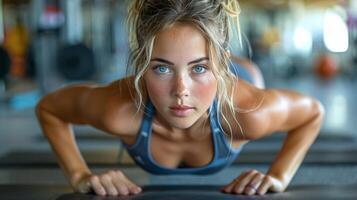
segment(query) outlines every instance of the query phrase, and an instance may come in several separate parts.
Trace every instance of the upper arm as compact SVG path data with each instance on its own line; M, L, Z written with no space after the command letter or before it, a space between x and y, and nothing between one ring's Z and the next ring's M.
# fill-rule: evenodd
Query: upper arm
M271 132L278 131L290 131L295 129L303 125L311 120L317 116L322 115L324 111L322 106L320 102L314 98L309 96L304 95L300 93L288 90L267 90L268 101L268 108L270 108L269 112L267 112L268 116L266 116L271 118L271 122L267 126L267 130Z
M123 81L117 81L105 86L100 86L96 84L80 84L68 86L58 90L43 97L37 106L37 110L44 110L66 122L74 124L88 124L101 129L106 130L106 120L109 118L105 116L111 115L110 111L114 111L114 109L120 109L128 100L129 96L127 91L121 91L120 88L125 90Z
M322 115L324 110L319 101L313 98L290 90L269 89L267 90L261 90L264 97L260 106L256 110L240 115L246 128L246 136L250 139L258 139L269 135L275 132L287 132L295 129L303 125L313 119L317 116Z
M75 85L71 85L60 89L48 94L41 99L37 106L37 110L38 112L42 110L50 113L54 115L64 121L70 123L79 124L83 124L88 123L90 117L94 114L100 114L98 108L100 104L104 99L104 87L101 87L95 84L77 84Z

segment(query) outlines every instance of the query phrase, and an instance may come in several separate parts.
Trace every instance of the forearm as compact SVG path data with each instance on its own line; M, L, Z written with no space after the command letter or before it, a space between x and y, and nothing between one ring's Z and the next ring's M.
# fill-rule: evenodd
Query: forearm
M322 124L323 112L317 112L310 120L299 127L293 130L289 131L285 139L282 147L276 158L273 162L267 174L277 178L282 181L284 189L285 189L293 177L297 170L301 164L308 150L316 138L319 132L321 124Z
M38 120L40 124L44 134L47 138L50 144L52 149L56 155L58 161L61 167L64 171L67 178L72 186L75 186L82 178L91 174L90 170L82 157L78 148L76 144L71 125L69 123L65 122L49 112L42 108L37 107L36 111Z

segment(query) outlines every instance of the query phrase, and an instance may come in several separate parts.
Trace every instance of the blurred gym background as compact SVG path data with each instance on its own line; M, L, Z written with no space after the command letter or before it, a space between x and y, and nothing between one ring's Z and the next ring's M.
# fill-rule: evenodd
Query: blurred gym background
M116 0L0 0L0 184L45 183L66 183L59 169L35 118L34 107L39 98L47 93L69 84L89 81L103 84L126 76L126 61L128 53L128 44L125 23L128 1ZM307 176L294 179L295 183L330 183L332 179L338 183L357 183L356 173L357 153L357 120L357 18L357 0L239 0L242 10L240 20L242 31L243 48L238 48L238 37L232 43L233 53L252 60L262 71L268 88L289 88L315 97L323 103L326 109L326 118L318 140L314 145L304 163L305 167L300 172ZM130 161L122 150L119 140L92 128L75 126L75 132L78 143L89 164L95 169L118 167L117 163L130 166ZM259 166L264 170L282 142L279 135L248 146L242 155L240 163ZM147 174L137 169L141 173L133 172L132 176L140 176L142 181Z

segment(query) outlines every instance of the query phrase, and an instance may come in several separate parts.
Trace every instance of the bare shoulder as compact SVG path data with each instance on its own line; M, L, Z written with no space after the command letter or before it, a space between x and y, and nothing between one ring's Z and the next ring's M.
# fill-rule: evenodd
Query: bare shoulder
M139 110L137 108L134 101L134 96L135 90L133 86L132 78L126 78L114 82L104 87L96 89L101 90L104 94L105 98L102 105L97 105L101 110L100 117L92 120L91 125L102 130L114 135L123 136L131 136L136 135L139 130L142 117L142 112ZM91 92L95 93L100 92L94 90Z
M234 128L242 131L238 131L238 139L243 137L248 140L258 139L269 135L278 131L288 131L298 127L300 125L308 120L315 115L324 111L319 101L313 98L294 91L283 89L259 89L244 81L238 81L237 84L234 98L237 109L236 115L239 124ZM231 119L231 123L234 124L234 123Z
M131 77L115 81L106 85L101 85L93 83L75 84L67 86L48 94L42 98L36 107L36 113L47 113L68 123L73 124L87 124L114 135L123 136L134 134L138 130L141 117L140 112L137 112L133 97L134 93L133 82Z

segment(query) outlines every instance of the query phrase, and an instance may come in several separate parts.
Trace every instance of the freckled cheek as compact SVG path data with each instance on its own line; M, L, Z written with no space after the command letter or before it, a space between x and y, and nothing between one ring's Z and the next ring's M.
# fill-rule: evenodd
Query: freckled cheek
M162 98L164 94L168 93L168 91L167 84L163 84L158 81L148 81L150 82L146 82L146 87L149 94L151 98L151 99Z
M208 77L206 78L200 79L198 80L198 84L195 85L193 94L203 102L211 103L211 102L215 97L217 89L217 83L214 77Z

